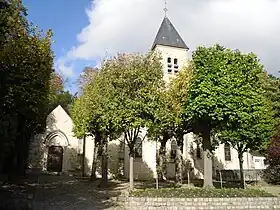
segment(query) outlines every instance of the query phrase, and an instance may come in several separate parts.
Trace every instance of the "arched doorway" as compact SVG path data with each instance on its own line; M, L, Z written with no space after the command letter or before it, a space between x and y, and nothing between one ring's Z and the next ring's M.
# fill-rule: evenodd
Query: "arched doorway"
M48 150L47 168L48 171L53 172L62 172L63 154L63 147L59 146L50 146Z

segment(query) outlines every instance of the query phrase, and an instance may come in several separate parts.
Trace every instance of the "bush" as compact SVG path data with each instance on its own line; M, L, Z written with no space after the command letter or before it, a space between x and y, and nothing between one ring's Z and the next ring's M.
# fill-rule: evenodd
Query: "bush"
M264 171L264 175L263 176L266 182L274 184L279 184L280 182L280 126L279 126L275 135L273 136L272 141L267 151L267 158L269 165L269 167Z
M266 169L264 171L263 177L265 181L271 184L280 184L280 164L276 165L271 165Z

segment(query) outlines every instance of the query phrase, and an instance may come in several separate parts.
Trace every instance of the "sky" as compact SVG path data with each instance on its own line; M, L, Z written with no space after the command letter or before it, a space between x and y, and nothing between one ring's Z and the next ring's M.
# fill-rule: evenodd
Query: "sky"
M28 19L44 30L51 28L54 33L54 38L53 50L55 55L54 68L66 78L66 88L75 93L77 89L75 82L85 66L96 66L104 59L119 52L147 52L151 46L164 16L164 0L51 0L45 1L23 0L28 10ZM266 70L270 73L279 76L280 44L280 0L171 0L167 1L168 11L167 15L193 53L199 45L210 46L217 43L233 49L238 49L245 53L254 52L260 59Z

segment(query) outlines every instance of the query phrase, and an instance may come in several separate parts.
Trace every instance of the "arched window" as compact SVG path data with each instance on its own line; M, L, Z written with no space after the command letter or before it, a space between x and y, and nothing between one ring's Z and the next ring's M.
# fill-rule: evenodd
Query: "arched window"
M177 148L177 144L176 140L172 140L171 142L171 146L170 157L171 159L175 159L176 158Z
M179 66L178 65L178 60L176 57L174 60L174 72L175 74L178 73Z
M225 143L224 145L224 149L225 161L231 161L231 151L230 144L229 143Z
M135 149L135 158L142 158L142 140L139 136L136 140L134 147Z
M168 73L172 73L172 60L169 56L167 59L167 64L168 70L167 68Z

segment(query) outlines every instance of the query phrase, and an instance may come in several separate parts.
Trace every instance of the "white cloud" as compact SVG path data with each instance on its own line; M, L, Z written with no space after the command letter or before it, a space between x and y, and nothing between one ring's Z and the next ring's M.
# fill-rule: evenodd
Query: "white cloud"
M55 65L55 68L58 72L59 73L65 78L72 77L74 76L74 70L73 65L70 59L70 58L67 57L67 56L59 58L57 61L56 60L54 67Z
M169 1L169 9L168 16L175 26L188 46L193 50L199 45L211 45L217 43L233 48L238 48L242 51L249 52L253 51L257 54L270 72L277 72L278 64L277 60L280 55L280 39L278 38L280 33L280 0L177 0ZM120 52L141 52L149 50L162 20L164 13L163 14L164 0L95 0L86 12L89 19L89 25L85 26L77 37L79 44L72 49L63 59L72 60L78 59L101 60L105 55L106 49L111 55ZM72 68L64 66L64 70L68 71Z

